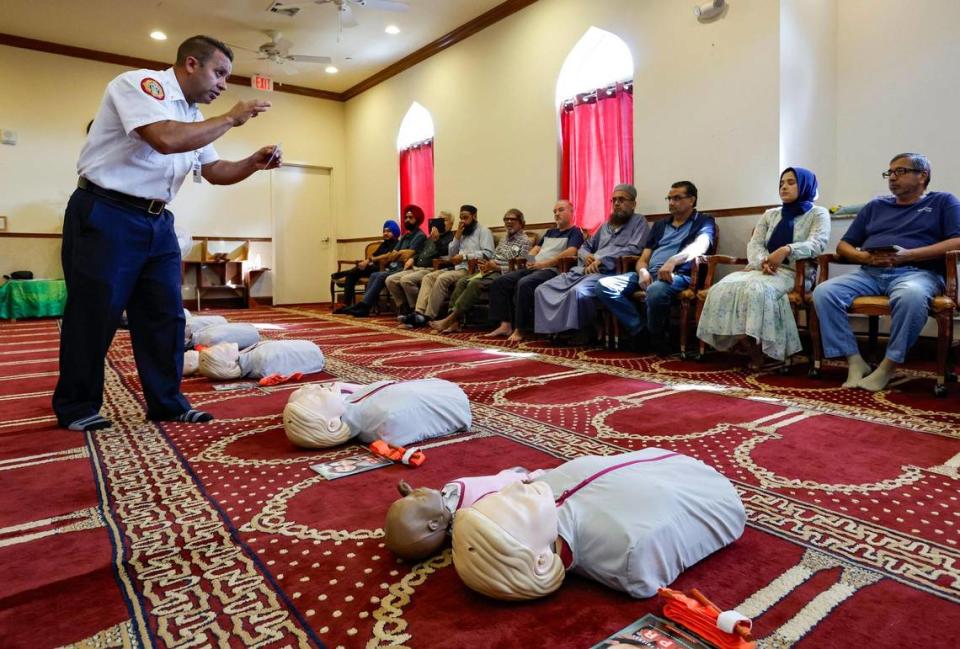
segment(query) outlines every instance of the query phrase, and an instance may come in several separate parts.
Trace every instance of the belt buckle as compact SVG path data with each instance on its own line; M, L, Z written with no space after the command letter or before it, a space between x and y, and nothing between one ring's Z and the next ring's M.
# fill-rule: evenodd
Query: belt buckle
M152 215L160 215L163 211L165 204L164 202L156 200L151 200L147 208L147 212Z

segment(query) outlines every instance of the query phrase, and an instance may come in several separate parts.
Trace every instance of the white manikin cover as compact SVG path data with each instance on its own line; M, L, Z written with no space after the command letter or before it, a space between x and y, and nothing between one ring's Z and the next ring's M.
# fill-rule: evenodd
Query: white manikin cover
M307 448L328 448L345 442L354 436L349 427L341 418L346 408L346 404L341 394L339 384L307 384L292 393L283 411L283 422L286 435L293 444Z
M199 354L198 372L204 376L216 380L228 380L242 377L239 361L240 352L236 343L228 342L223 342L207 347Z
M193 345L210 346L225 342L236 343L241 350L256 344L260 339L258 330L254 325L242 323L225 323L208 326L194 333L192 337Z
M195 345L194 337L198 332L208 327L215 325L227 324L227 320L222 316L210 315L212 316L192 316L185 310L186 319L185 330L185 339L189 347Z
M361 387L347 397L347 409L342 418L365 444L380 439L394 446L407 446L423 440L470 428L472 422L469 400L460 387L452 382L436 379L423 379L392 383L384 381Z
M182 376L190 376L197 372L199 368L199 352L195 350L189 350L184 353L184 358Z
M325 360L320 348L314 342L303 340L268 340L257 343L246 349L241 349L239 360L242 376L259 379L272 374L280 374L286 376L297 372L307 374L323 371Z
M736 490L727 478L700 461L683 455L654 459L673 453L659 448L648 449L607 457L589 456L575 459L547 472L540 480L549 484L556 498L604 469L636 459L652 460L608 472L570 495L558 508L559 533L569 544L574 557L569 569L637 598L651 597L659 588L670 585L683 570L739 538L745 528L745 510Z

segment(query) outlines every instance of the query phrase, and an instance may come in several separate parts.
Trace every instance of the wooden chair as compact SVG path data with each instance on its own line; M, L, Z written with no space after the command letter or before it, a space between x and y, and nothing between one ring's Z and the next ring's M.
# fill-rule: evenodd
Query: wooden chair
M331 305L331 310L337 309L337 295L344 295L344 279L331 279L330 283ZM358 265L361 260L337 260L337 272L342 272L345 266L349 269ZM367 244L364 253L364 259L369 259L381 244L379 240ZM356 284L355 295L361 295L365 290L368 278L362 276ZM381 261L379 264L379 270L384 270L385 264Z
M745 266L750 262L745 258L738 258L722 255L712 255L707 258L706 274L703 286L697 293L696 299L697 305L694 323L694 331L696 331L708 293L717 276L717 267L727 265ZM812 259L800 259L795 261L795 280L793 288L787 295L794 317L799 327L799 312L802 308L806 315L805 321L808 327L810 322L810 303L807 298L805 275L807 265L816 261ZM705 353L707 344L700 339L697 359L699 360Z
M944 293L932 298L928 314L937 322L937 382L933 392L938 397L944 397L947 393L946 382L957 380L950 359L954 345L954 318L958 306L957 262L960 257L960 251L950 251L945 254L946 273L945 278L946 289ZM877 342L880 316L890 316L889 297L880 295L859 297L854 300L848 312L852 314L866 315L868 319L869 356L871 361L876 361ZM811 376L819 376L823 356L819 323L810 295L807 300L810 305L808 315L813 351L813 365L810 372ZM841 264L848 265L857 263L845 259L836 254L825 254L818 257L819 267L816 285L828 281L830 264Z

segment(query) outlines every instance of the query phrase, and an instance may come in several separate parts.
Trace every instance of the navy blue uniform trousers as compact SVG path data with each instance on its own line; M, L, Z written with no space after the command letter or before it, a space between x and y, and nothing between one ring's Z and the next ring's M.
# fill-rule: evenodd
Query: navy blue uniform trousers
M136 208L77 188L70 198L65 215L61 257L67 293L60 343L60 375L53 397L53 407L60 425L65 426L79 419L98 413L103 403L105 357L123 313L127 311L132 346L149 419L173 418L189 409L189 404L180 391L183 361L185 320L181 297L181 256L174 228L174 215L166 210L155 216Z

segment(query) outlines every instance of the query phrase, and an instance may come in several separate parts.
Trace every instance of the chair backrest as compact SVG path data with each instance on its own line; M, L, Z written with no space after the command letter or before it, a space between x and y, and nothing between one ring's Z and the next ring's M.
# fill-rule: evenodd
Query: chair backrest
M380 240L371 242L366 245L364 255L364 259L370 258L375 252L381 244Z

